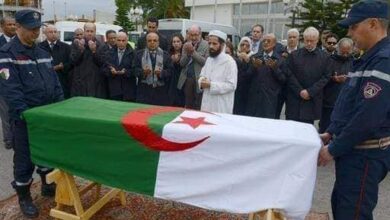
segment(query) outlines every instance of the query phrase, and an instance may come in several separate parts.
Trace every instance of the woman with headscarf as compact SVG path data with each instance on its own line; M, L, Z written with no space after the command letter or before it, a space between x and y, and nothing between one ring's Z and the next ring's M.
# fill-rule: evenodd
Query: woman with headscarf
M235 93L235 97L234 108L233 113L239 115L245 115L248 97L249 86L250 84L248 72L250 65L250 58L253 54L252 49L252 40L248 37L243 37L240 42L238 47L236 60L238 69L238 77L237 88Z

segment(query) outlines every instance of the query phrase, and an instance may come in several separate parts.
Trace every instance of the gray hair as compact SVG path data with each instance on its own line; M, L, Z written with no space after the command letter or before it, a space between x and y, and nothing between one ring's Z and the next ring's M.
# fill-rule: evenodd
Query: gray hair
M188 29L191 31L198 30L200 34L202 33L201 28L199 25L195 24L191 25L192 26Z
M346 37L341 39L340 39L338 43L338 47L340 47L342 45L347 45L352 47L353 49L353 44L354 44L352 40L353 39L347 38Z
M303 33L303 35L304 37L313 36L317 38L319 38L319 32L316 28L312 27L308 27L308 29L307 27Z
M268 36L275 40L276 42L277 39L275 34L273 33L269 33L265 35L264 34L263 38L267 36Z
M298 29L296 28L292 28L287 31L287 36L288 36L292 33L296 33L299 37L300 34Z
M93 28L96 32L96 27L95 23L88 22L84 24L84 32L85 30L85 29L89 27L89 28Z

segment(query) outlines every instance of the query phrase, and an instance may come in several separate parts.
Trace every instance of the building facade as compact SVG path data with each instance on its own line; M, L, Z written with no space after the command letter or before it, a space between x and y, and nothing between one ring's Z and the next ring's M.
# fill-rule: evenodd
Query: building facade
M240 32L241 36L248 32L254 24L259 24L263 25L265 29L265 33L275 33L278 40L286 39L287 30L290 28L286 25L291 25L291 21L292 11L296 8L298 4L296 0L219 0L185 0L185 6L190 8L191 12L191 19L225 24L234 26Z

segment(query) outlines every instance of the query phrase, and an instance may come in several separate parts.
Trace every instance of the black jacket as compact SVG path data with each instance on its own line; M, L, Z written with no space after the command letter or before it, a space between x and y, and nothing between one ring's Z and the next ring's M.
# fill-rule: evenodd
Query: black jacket
M282 60L281 56L274 50L273 54L270 58L266 58L261 54L256 54L255 58L263 60L263 64L257 68L252 66L250 70L251 75L248 101L246 111L247 109L247 115L251 116L275 119L279 117L278 112L279 96L283 83L287 80L280 68L280 64ZM277 61L277 65L275 69L274 69L264 63L266 59L272 59Z
M286 107L286 116L288 119L299 120L316 120L320 118L323 98L323 89L330 79L329 64L329 56L318 48L311 52L310 52L305 48L300 48L289 55L287 59L287 68L286 68L288 79L288 87ZM306 88L310 96L310 100L305 100L300 97L300 92Z
M65 69L56 71L58 75L59 80L63 89L65 98L68 98L70 94L69 81L68 74L70 67L70 49L71 51L70 45L60 41L57 41L55 45L54 45L52 50L49 45L48 41L44 41L39 44L41 48L45 50L52 56L53 59L52 63L54 67L62 62L64 66L64 68Z
M139 78L137 89L137 94L136 101L144 104L161 105L165 106L171 104L169 93L169 86L171 77L173 70L172 62L168 54L169 53L164 52L163 59L163 69L161 72L161 77L158 79L165 84L162 86L158 86L154 87L143 82L142 82L145 78L143 73L142 62L142 57L145 50L138 50L136 54L134 62L134 74Z
M133 72L134 51L131 47L127 47L123 55L121 62L119 64L118 49L115 47L108 50L108 61L104 66L103 72L106 76L108 80L109 97L112 98L116 97L121 96L123 97L123 101L135 101L136 95L136 78ZM118 72L125 68L125 74L121 75L113 75L111 72L110 67L114 67Z
M348 72L351 71L353 58L351 57L345 57L335 54L334 54L330 56L330 63L329 65L331 76L338 75L348 75ZM335 103L340 92L344 84L336 82L335 82L332 78L324 88L324 94L323 107L331 108L334 107Z
M248 98L249 93L250 79L251 74L250 73L251 66L250 62L247 63L243 61L236 57L234 57L235 60L237 65L238 73L237 82L237 86L235 92L234 104L233 113L237 115L246 115L246 110Z
M169 85L169 94L171 103L170 106L184 107L184 94L183 90L178 89L177 86L180 74L181 74L182 68L180 65L180 61L177 63L173 63L173 65L171 77Z
M4 36L2 34L0 37L0 47L1 47L7 43L7 42Z
M107 84L107 80L103 73L102 73L101 69L107 60L107 51L101 49L102 45L99 41L96 41L97 45L97 52L93 54L89 48L87 41L85 44L85 49L82 51L74 44L71 45L71 53L70 57L71 63L73 67L72 71L71 86L71 96L88 96L100 98L106 98L108 93Z

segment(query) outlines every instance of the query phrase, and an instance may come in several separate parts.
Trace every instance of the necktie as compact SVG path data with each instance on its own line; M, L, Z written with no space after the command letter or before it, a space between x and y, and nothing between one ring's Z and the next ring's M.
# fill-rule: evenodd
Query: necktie
M52 51L54 47L54 43L52 41L49 46L50 46L50 47Z
M124 51L123 50L119 50L118 55L119 61L119 65L121 63L124 53Z
M151 61L153 63L151 63L154 70L156 59L156 51L150 51L150 55Z

